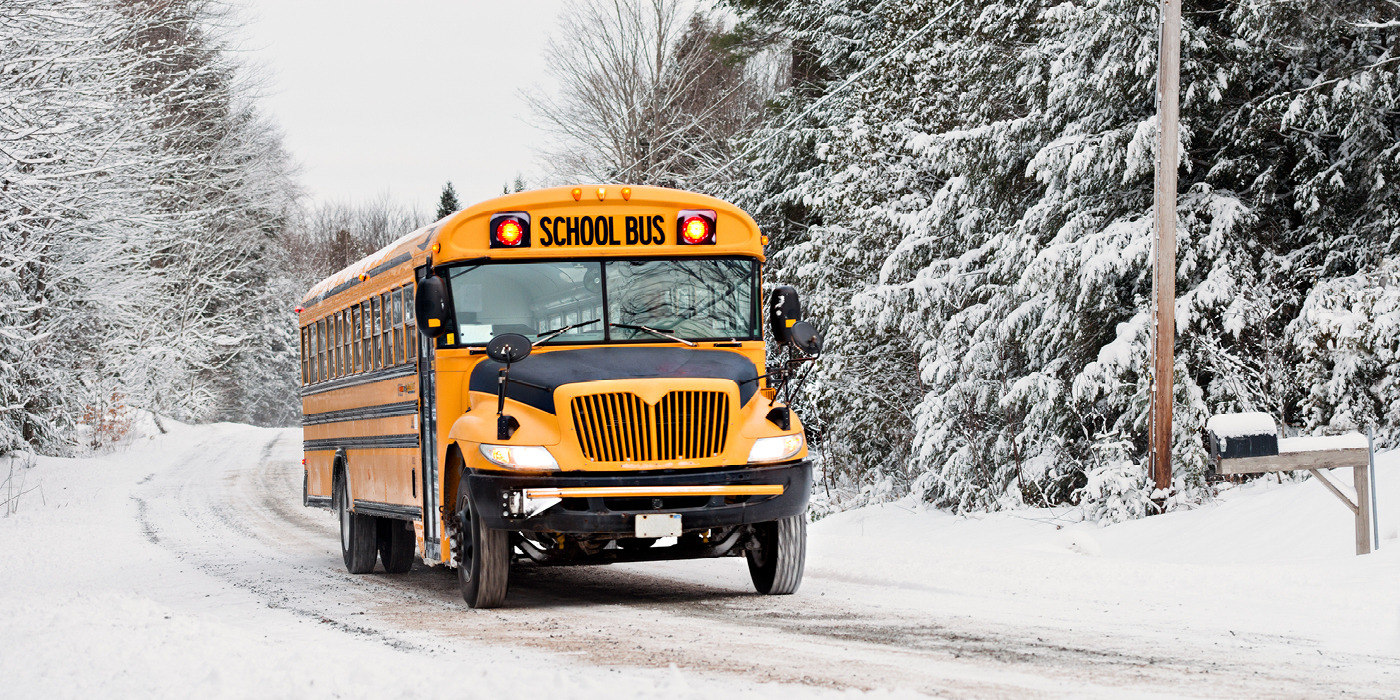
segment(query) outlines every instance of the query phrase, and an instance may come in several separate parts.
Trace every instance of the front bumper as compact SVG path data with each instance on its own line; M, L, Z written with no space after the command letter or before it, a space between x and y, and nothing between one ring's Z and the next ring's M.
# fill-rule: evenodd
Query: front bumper
M812 486L812 466L808 460L784 464L650 472L570 472L526 475L476 471L467 476L469 491L479 518L489 528L529 532L632 535L635 531L635 515L642 513L680 513L684 532L770 521L804 513ZM558 503L528 518L515 515L510 504L526 494L536 497L563 497Z

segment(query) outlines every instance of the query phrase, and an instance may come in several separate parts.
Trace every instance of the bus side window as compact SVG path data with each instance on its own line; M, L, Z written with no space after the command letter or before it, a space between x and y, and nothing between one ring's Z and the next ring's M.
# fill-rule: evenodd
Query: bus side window
M316 367L317 381L324 381L326 378L326 372L325 341L326 337L325 328L325 318L317 321L316 327L317 345Z
M307 356L307 336L306 329L303 327L299 329L300 369L300 384L304 387L307 383L307 373L308 367Z
M404 300L405 308L404 315L405 325L404 338L406 361L411 364L417 364L417 350L415 343L419 340L416 331L415 315L412 308L413 298L413 287L409 286L404 288Z
M350 356L354 358L354 365L350 369L351 373L357 374L364 371L364 365L360 365L360 307L358 303L354 306L350 307Z
M317 374L317 356L318 348L316 334L316 327L313 321L307 328L309 351L309 361L308 382L313 384L318 381Z
M360 301L360 357L364 359L364 371L371 371L375 364L370 355L370 329L374 328L374 322L371 321L370 314L370 300Z
M327 345L328 375L329 379L334 379L338 377L338 371L336 366L338 357L337 329L338 327L338 314L334 313L327 317Z
M335 360L335 367L333 371L333 378L339 378L344 376L344 361L343 344L344 328L343 317L340 312L336 312L333 317L334 325L334 333L333 348Z
M386 367L393 365L391 318L391 309L389 308L390 298L389 294L385 293L380 296L380 306L383 319L381 327L381 334L380 343L382 347L384 357L383 362Z
M392 291L393 298L394 350L396 364L403 364L405 360L403 326L403 288Z
M353 373L353 365L351 353L351 340L352 318L349 308L343 310L342 315L342 332L340 340L344 362L343 376Z
M378 335L381 331L381 316L378 297L371 297L369 302L371 308L370 317L370 321L367 325L369 334L369 343L373 358L373 365L374 369L379 369L383 367L382 362L381 346L378 340Z

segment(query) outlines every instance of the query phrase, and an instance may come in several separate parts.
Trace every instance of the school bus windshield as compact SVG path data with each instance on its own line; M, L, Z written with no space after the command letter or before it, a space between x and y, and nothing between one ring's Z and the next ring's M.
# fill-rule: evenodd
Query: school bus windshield
M666 342L649 331L615 326L642 326L690 340L752 340L761 338L754 295L757 284L757 261L739 258L707 259L692 258L498 263L454 267L450 276L458 345L479 345L502 333L519 333L532 338L570 325L587 323L552 338L550 344L629 341Z

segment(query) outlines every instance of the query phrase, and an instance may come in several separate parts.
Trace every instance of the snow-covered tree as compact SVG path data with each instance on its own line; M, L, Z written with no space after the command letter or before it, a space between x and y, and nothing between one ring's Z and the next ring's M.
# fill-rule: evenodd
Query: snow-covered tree
M729 190L781 238L769 267L773 277L811 290L812 313L831 320L831 353L810 389L825 436L836 437L866 484L892 484L956 509L992 508L1007 503L1085 502L1096 516L1119 518L1146 512L1146 421L1157 4L1131 0L973 4L949 0L871 6L848 0L826 0L817 7L778 0L735 1L755 29L785 38L797 59L815 52L816 78L784 92L768 124L748 141L748 174ZM1177 319L1175 450L1178 498L1196 497L1205 471L1199 428L1212 410L1270 410L1292 426L1328 423L1301 413L1299 401L1320 381L1297 362L1310 320L1290 327L1318 282L1373 268L1395 248L1398 134L1396 4L1327 2L1186 4ZM889 445L907 436L908 466Z

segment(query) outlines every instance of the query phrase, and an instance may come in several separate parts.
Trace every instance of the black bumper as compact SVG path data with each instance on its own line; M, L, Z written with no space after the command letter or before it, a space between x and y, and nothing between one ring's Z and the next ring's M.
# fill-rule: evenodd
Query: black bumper
M808 460L780 465L731 467L702 470L674 470L654 472L559 473L550 475L519 475L477 471L466 476L477 515L488 528L519 531L579 534L630 534L635 532L635 516L640 513L680 513L685 532L776 520L805 512L812 486L812 466ZM569 498L529 518L509 518L505 507L506 493L527 488L700 486L727 485L784 485L782 495L639 498Z

